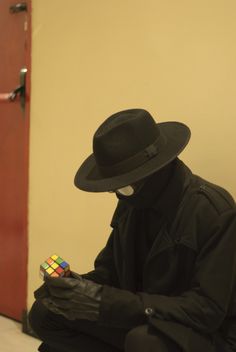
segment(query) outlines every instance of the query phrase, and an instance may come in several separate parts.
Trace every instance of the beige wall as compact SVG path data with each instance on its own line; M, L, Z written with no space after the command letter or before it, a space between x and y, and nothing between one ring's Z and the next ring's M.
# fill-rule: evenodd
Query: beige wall
M90 270L97 252L105 243L110 231L109 224L116 202L114 196L107 194L91 194L77 190L73 185L73 178L77 168L87 155L91 153L91 139L96 128L109 115L124 108L143 107L151 112L157 121L177 120L187 123L192 130L192 141L181 157L195 172L225 187L236 197L235 166L236 138L235 102L236 60L236 2L232 0L165 1L155 0L85 0L33 0L32 83L30 166L29 233L29 266L28 307L33 301L32 291L41 283L38 277L38 268L43 259L54 252L58 253L70 262L73 269L79 272Z

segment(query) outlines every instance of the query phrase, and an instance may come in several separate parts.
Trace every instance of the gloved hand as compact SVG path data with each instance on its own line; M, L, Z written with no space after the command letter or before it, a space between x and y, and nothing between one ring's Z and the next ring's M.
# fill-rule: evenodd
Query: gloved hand
M93 321L97 321L99 317L99 311L103 286L89 280L83 279L82 277L78 278L55 278L45 277L45 289L49 294L48 296L44 295L42 298L42 302L48 309L57 314L61 314L70 320L80 319L84 319Z
M34 292L34 296L36 300L38 299L42 299L46 297L49 297L50 295L47 285L44 283L35 291ZM70 277L74 278L75 279L81 280L82 278L78 273L71 271L70 272Z
M34 296L36 300L42 299L50 296L48 289L45 283L39 287L35 292L34 290Z

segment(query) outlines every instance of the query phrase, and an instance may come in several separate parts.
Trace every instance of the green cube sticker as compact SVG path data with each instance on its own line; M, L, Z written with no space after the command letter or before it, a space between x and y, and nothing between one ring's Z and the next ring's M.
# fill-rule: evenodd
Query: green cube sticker
M56 260L56 263L61 264L63 261L64 260L60 257L59 256Z
M41 266L45 269L47 269L49 266L45 261Z

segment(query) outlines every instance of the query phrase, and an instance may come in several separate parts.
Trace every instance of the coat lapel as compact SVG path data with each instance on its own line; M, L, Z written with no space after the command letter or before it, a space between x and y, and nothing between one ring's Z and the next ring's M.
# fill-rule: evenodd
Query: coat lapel
M123 266L122 270L121 279L122 288L135 292L136 284L135 260L134 244L135 238L135 233L136 215L135 211L131 208L127 212L126 216L122 218L122 220L119 225L118 228L121 247L122 255L122 262Z

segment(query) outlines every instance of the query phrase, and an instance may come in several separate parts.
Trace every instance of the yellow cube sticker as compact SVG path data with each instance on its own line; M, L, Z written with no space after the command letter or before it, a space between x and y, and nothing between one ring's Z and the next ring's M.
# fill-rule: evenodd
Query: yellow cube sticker
M50 257L54 260L55 260L59 257L56 255L57 254L53 255Z
M56 263L54 263L50 266L54 269L56 269L60 266Z
M49 275L55 271L50 267L47 269L46 270L46 271Z

